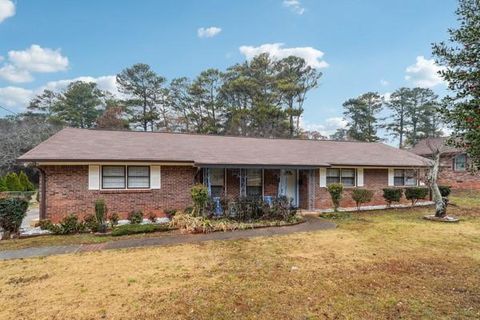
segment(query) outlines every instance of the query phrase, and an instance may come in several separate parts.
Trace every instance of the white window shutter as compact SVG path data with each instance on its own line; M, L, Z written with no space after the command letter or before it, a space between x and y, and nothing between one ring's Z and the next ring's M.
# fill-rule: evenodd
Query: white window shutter
M357 168L357 186L359 187L363 187L364 185L364 168Z
M153 189L160 189L161 187L161 170L160 166L150 166L150 188Z
M320 168L319 171L320 183L320 187L325 187L327 186L326 171L327 171L326 168Z
M388 186L394 186L394 168L388 168Z
M89 165L88 180L88 189L91 190L99 190L100 188L100 166L98 165Z

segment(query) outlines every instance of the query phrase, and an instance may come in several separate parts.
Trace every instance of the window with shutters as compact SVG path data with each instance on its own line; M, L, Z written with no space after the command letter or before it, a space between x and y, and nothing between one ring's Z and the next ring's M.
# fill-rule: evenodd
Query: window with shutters
M335 183L341 183L345 186L355 186L356 184L356 169L352 168L328 168L327 170L326 179L327 185L329 185Z
M102 166L102 189L146 189L150 188L150 166Z
M395 169L394 172L394 186L416 186L417 184L417 171L413 169Z

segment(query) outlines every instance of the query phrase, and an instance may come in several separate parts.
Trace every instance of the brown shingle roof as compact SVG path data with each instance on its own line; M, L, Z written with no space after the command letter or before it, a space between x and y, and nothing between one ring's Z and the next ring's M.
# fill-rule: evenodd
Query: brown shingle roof
M375 166L426 166L428 160L406 151L397 149L381 143L372 143L304 140L286 139L271 139L187 134L91 130L66 128L20 157L18 161L33 162L63 161L67 162L92 161L153 161L190 162L197 165L264 166L319 166L342 165Z
M427 156L432 154L431 146L434 149L441 147L442 153L454 153L461 152L461 150L456 148L452 146L448 146L446 143L449 137L439 137L437 138L428 138L420 140L413 148L409 149L409 151L415 154L423 156Z

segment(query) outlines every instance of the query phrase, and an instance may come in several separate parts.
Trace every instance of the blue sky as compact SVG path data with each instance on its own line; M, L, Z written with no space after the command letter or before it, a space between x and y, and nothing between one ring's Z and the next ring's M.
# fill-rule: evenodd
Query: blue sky
M203 70L211 67L223 69L246 59L246 53L268 51L280 55L291 52L304 56L323 72L320 87L309 95L305 107L304 125L329 133L341 123L342 101L368 91L377 91L383 94L394 91L397 87L418 85L430 87L442 95L445 87L434 72L439 69L431 60L431 43L447 39L447 28L455 26L456 0L340 0L334 1L290 0L194 1L129 1L125 0L109 1L0 0L0 105L15 111L21 111L30 97L45 87L56 89L62 88L70 80L80 77L97 82L106 89L114 87L113 76L124 68L138 62L149 63L155 71L169 79L181 76L193 77ZM203 38L199 36L198 28L204 28ZM7 114L0 110L0 116Z

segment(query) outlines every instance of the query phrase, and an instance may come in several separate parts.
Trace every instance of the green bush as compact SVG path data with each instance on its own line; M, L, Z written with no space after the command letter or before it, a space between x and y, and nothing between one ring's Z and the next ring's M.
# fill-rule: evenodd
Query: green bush
M205 207L206 206L209 199L208 193L208 189L202 184L197 184L191 188L191 197L194 204L192 213L194 216L198 216L203 215Z
M83 219L83 223L86 229L87 229L92 232L98 232L100 228L100 226L95 216L91 214L87 214Z
M5 177L0 177L0 192L3 192L8 191L8 190Z
M55 234L59 234L61 233L61 229L59 225L56 225L51 222L52 221L48 219L44 219L39 221L39 227L43 230L47 230Z
M361 210L360 209L361 204L370 202L372 199L374 194L372 190L363 189L359 188L355 188L352 192L352 198L355 202L357 207L357 210Z
M403 189L399 188L387 188L383 189L383 196L387 203L388 207L390 207L393 202L399 202L401 198L403 193Z
M106 215L107 215L107 207L105 203L104 199L97 199L95 202L95 216L99 224L104 224Z
M8 191L24 191L23 187L17 174L13 172L10 173L5 176L5 183Z
M109 219L110 224L112 228L118 224L119 219L119 215L116 213L114 213L110 215L108 219Z
M428 188L422 187L411 187L405 189L405 195L406 199L410 200L412 204L413 207L419 199L424 199L427 197L428 193Z
M337 212L340 204L340 200L342 199L343 189L343 185L339 183L334 183L329 185L328 185L327 189L331 197L334 208L334 211Z
M8 198L6 199L0 199L0 227L4 229L5 233L3 238L9 238L11 233L17 234L28 209L28 202L22 199L14 198Z
M168 224L146 224L142 225L136 224L131 224L127 225L124 225L115 227L110 235L115 236L120 236L132 234L147 233L155 232L160 231L166 231L170 230L170 228Z
M129 220L131 224L139 224L143 222L143 212L140 210L137 210L130 212L128 216L128 220Z
M77 215L73 214L69 214L61 220L59 225L61 234L71 234L78 233L85 230L85 228L83 224L78 221L78 219Z
M19 181L21 185L23 190L21 191L34 191L35 189L33 184L29 179L25 173L24 171L21 171L19 175L18 174Z
M451 187L449 186L442 185L440 186L440 185L438 186L442 197L448 197L450 195L451 191Z
M164 212L169 218L173 217L176 214L177 210L175 209L165 209Z

